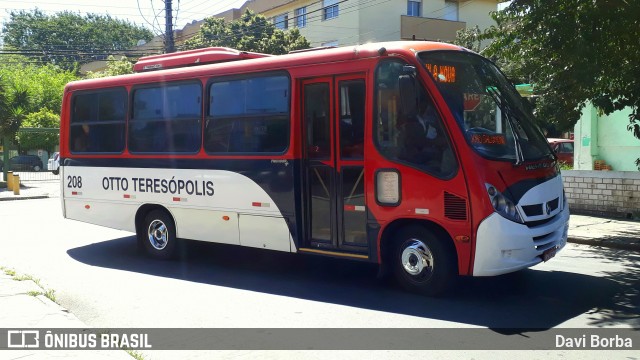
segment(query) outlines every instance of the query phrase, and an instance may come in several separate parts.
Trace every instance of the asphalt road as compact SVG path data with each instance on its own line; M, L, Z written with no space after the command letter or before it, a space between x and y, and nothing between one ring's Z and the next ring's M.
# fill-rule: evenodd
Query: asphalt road
M360 263L201 243L189 244L184 260L167 262L149 259L137 253L133 234L62 219L59 198L0 202L0 264L40 278L46 287L55 289L58 302L91 327L299 327L358 328L387 327L450 328L477 327L493 329L497 332L509 332L508 328L551 328L640 327L640 254L619 250L593 248L582 245L570 244L550 262L508 276L462 279L459 291L451 298L435 299L405 293L377 280L375 267ZM488 358L496 356L488 351Z

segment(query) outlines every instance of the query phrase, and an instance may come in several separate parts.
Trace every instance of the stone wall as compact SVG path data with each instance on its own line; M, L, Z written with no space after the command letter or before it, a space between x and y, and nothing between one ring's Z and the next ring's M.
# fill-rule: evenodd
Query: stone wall
M620 171L597 171L575 170L562 170L565 191L567 196L571 213L585 214L620 218L635 219L640 218L640 172Z

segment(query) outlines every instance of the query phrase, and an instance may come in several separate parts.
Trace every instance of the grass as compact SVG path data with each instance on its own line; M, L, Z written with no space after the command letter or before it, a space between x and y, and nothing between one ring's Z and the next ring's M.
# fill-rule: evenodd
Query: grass
M14 269L10 269L0 266L0 270L1 270L7 275L11 276L14 281L33 281L43 291L31 291L27 292L27 295L36 297L37 296L42 295L46 297L55 303L57 303L55 295L55 290L51 289L46 289L41 283L40 279L34 277L30 275L26 274L17 275Z
M135 350L128 349L124 349L125 353L126 352L132 357L137 360L144 360L146 359L144 355L141 353Z

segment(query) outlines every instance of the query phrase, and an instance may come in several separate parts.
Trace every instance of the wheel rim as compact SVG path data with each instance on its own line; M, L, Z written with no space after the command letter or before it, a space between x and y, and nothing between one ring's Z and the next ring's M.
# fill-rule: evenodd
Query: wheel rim
M38 166L34 166L34 171L38 172L39 170L40 172L40 167Z
M153 220L150 224L148 228L148 239L153 248L160 250L164 249L167 244L169 235L167 226L160 220Z
M428 279L433 272L434 266L434 262L433 255L428 246L418 239L409 239L403 249L401 255L401 264L406 274L416 281L423 281Z

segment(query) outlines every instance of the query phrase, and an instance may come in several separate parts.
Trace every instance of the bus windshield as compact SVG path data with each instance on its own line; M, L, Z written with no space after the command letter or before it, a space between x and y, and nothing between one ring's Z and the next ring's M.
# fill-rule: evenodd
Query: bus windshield
M538 160L552 156L552 152L544 136L534 121L532 113L525 105L520 95L493 63L475 54L455 51L421 52L418 57L426 69L432 76L463 132L469 144L483 157L496 160L511 161L517 164L527 161Z

